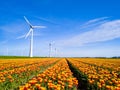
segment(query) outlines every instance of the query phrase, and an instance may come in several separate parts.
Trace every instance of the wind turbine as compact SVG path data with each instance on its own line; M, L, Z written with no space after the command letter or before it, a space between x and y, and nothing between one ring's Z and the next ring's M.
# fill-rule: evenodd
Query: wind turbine
M49 57L51 57L51 53L52 47L52 43L49 43Z
M27 22L30 28L29 32L26 34L25 38L28 38L26 37L31 36L30 39L30 47L29 56L32 57L33 57L33 32L35 28L46 28L46 26L33 26L24 15L25 22L26 21Z
M49 45L49 57L51 57L52 48L52 44L56 43L53 41L54 42L50 42Z
M55 47L55 58L57 55L57 49Z

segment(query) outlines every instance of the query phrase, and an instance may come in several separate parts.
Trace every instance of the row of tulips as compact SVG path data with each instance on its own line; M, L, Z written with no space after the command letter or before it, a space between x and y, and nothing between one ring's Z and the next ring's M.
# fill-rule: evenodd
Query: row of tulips
M70 62L76 67L85 75L87 75L89 83L92 87L90 88L93 90L120 90L120 77L118 72L114 70L115 69L109 70L109 69L104 67L104 68L98 65L100 64L95 62L98 62L97 59L92 59L94 60L87 58L89 59L69 59ZM106 64L106 66L108 62L108 68L109 66L111 62L111 60L109 64L109 61L105 61L107 62ZM102 59L101 61L99 60L100 63L102 63ZM120 64L120 61L119 62Z
M41 61L43 58L41 60L38 58L32 59L34 58L25 58L23 59L6 59L8 60L4 59L0 59L1 63L0 61L0 70L1 72L4 71L10 70L16 68L22 67L34 64L41 62ZM30 62L27 61L30 60Z
M23 61L23 62L20 63L20 61L20 60L19 60L14 61L18 64L19 67L19 63L20 65L20 67L13 68L2 71L0 71L0 88L2 88L2 90L7 90L15 88L17 88L19 85L24 83L31 78L41 72L42 72L51 65L55 63L55 62L59 60L56 58L57 59L45 58L43 59L39 58L35 58L31 59L24 59L24 61L22 59L21 61ZM13 62L12 62L8 64L12 65L11 64L13 65ZM7 63L7 60L6 61ZM6 88L8 89L5 89Z
M35 77L30 80L25 84L19 87L20 90L77 90L78 80L74 77L73 76L71 71L70 70L66 60L64 59L61 60L52 67L49 68L42 73L39 74Z
M30 62L26 61L29 59L0 59L0 71L9 70L14 68L21 67L26 65L33 64L35 62Z
M86 59L87 61L87 63L94 65L96 65L100 67L106 68L110 70L113 70L117 72L120 72L120 59L116 59L102 58L104 59L100 58L87 58L89 59L85 58L81 58L83 59L79 59L79 61L86 63ZM94 62L93 63L93 61L94 61Z

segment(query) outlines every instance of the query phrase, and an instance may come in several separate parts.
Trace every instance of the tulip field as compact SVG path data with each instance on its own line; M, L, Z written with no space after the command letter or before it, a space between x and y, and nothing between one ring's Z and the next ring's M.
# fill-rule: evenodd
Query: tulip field
M10 58L12 59L8 58L7 59L1 58L0 61L0 90L120 90L120 59L102 58Z

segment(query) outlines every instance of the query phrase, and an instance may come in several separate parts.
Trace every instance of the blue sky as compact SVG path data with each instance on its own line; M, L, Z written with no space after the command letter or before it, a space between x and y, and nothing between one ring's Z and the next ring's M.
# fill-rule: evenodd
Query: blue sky
M34 32L34 56L48 56L49 54L49 48L48 46L51 41L52 43L52 56L62 56L66 57L70 56L75 57L84 57L89 56L94 57L105 56L109 57L114 56L120 56L120 12L119 14L120 7L119 2L120 4L120 0L11 0L1 0L0 11L0 55L28 55L29 53L29 42L30 38L25 39L24 37L27 33L29 31L29 27L25 21L23 17L24 16L26 16L33 25L43 25L47 27L48 28L40 29L35 29ZM56 49L56 54L55 51L55 47Z

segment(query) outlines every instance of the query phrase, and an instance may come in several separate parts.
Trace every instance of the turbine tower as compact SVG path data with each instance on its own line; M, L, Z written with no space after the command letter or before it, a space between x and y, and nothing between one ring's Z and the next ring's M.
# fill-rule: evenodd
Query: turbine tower
M31 36L30 39L30 47L29 56L32 57L33 57L33 32L35 28L46 28L46 26L33 26L24 15L25 22L26 21L27 22L30 28L29 32L26 34L25 38L28 38L26 37Z

